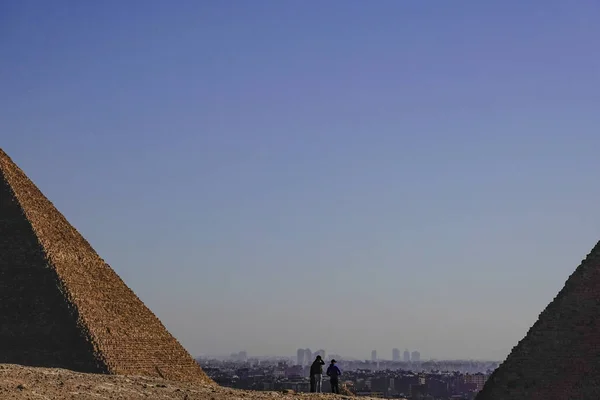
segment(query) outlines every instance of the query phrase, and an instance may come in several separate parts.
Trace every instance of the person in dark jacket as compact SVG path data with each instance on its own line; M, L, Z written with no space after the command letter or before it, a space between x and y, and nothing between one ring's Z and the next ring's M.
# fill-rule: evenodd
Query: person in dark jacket
M322 392L321 386L322 384L323 365L325 364L320 355L318 355L315 360L312 364L310 370L310 380L311 392L318 392L318 393Z
M330 377L330 381L332 392L333 393L339 394L340 393L339 388L339 377L341 373L340 369L335 365L337 360L333 359L332 359L326 373Z

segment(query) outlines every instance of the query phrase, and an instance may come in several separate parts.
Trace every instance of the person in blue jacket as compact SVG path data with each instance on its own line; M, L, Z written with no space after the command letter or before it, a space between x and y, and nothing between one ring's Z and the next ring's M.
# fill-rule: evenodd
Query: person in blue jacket
M335 365L337 360L333 359L332 359L328 368L327 369L326 374L330 377L330 381L332 392L333 393L339 394L340 393L339 388L339 377L341 373L340 369Z

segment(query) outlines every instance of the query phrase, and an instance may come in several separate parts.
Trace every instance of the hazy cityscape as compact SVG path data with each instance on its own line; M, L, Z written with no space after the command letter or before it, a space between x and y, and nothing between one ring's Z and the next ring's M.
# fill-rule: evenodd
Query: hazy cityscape
M496 361L466 360L445 360L423 359L419 351L395 348L385 355L373 349L370 359L362 360L337 354L330 354L324 349L312 350L308 348L299 348L295 355L281 356L251 356L245 351L234 352L228 355L218 356L204 356L197 359L206 373L220 385L240 389L267 391L280 391L309 392L309 373L311 364L317 356L321 356L326 362L335 359L342 372L341 383L346 394L385 398L441 400L454 399L473 399L482 388L488 377L500 363ZM330 391L329 380L324 376L323 385L323 392Z

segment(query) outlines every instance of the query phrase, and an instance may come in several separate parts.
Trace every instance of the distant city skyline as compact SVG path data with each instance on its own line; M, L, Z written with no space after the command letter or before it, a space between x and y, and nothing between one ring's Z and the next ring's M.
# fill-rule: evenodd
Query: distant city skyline
M402 352L397 348L392 349L389 357L381 356L377 350L373 350L365 357L349 354L343 354L332 351L331 352L325 349L320 349L314 352L309 349L298 348L295 354L277 354L273 353L257 354L253 354L243 350L239 350L221 354L213 353L209 353L194 355L197 357L206 357L229 358L233 359L237 361L254 358L283 358L292 359L300 365L307 365L313 362L317 355L325 355L324 358L337 358L367 361L379 361L420 362L432 360L444 361L445 360L467 360L500 362L504 360L484 359L477 359L466 357L448 358L448 359L436 357L422 357L421 352L417 350L406 350ZM397 357L395 357L397 350L398 352Z
M473 392L481 390L491 371L497 367L499 363L463 361L435 362L406 365L380 360L376 363L369 360L340 360L337 365L343 370L345 387L352 393L373 397L402 398L408 393L414 395L416 391L440 399L448 399L463 395L472 398ZM218 384L234 388L275 391L292 390L297 393L309 391L309 383L310 365L290 365L286 360L272 359L249 360L249 363L241 363L229 360L199 359L200 364ZM325 379L325 385L330 381Z

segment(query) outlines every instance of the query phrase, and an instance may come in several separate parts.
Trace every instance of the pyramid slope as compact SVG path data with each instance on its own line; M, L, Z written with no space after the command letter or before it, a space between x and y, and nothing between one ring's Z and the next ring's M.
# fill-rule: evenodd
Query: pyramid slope
M77 325L78 319L58 288L61 284L54 270L47 267L47 262L31 226L23 216L19 205L14 199L12 192L0 173L0 362L28 365L42 365L50 367L62 367L87 372L101 372L106 369L94 356L94 351L88 339Z
M89 244L1 149L0 152L0 268L0 362L10 362L38 366L62 367L85 372L99 372L129 375L157 376L172 380L199 382L210 381L195 361L155 316L107 264L100 258ZM10 352L9 344L19 345Z
M509 356L494 372L476 398L478 400L535 400L596 399L600 397L600 241L594 248L566 282L564 287L542 313L526 335L513 349Z

